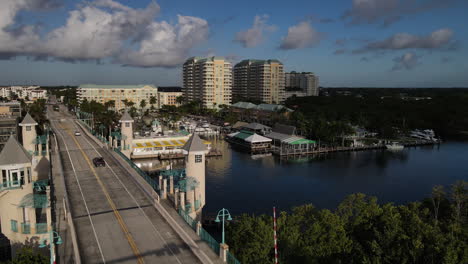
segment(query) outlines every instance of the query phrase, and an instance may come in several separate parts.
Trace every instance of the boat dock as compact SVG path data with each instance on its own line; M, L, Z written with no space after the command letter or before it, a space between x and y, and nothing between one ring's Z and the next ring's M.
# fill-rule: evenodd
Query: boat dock
M185 154L181 153L168 153L164 154L159 154L157 158L160 160L170 160L179 159L183 159L187 156ZM212 149L206 155L206 157L217 157L222 156L222 152L218 150Z
M375 145L356 147L337 147L321 148L317 148L312 150L290 149L286 149L281 150L280 148L276 147L272 148L272 153L282 158L302 156L306 156L311 155L332 153L336 152L359 151L371 150L386 149L385 144L379 144ZM439 144L439 142L430 141L424 140L416 140L418 141L407 142L401 143L405 147L413 147L427 145L432 145Z

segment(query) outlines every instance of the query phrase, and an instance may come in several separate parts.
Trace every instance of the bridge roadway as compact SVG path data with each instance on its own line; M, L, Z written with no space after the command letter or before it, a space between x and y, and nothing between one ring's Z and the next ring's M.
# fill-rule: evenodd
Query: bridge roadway
M127 176L123 167L116 162L108 152L95 144L75 123L71 116L62 113L53 110L49 107L49 118L58 141L65 179L65 185L68 191L72 216L76 230L82 263L202 263L166 221L134 182ZM92 159L99 156L105 157L106 167L95 168L92 163ZM215 263L219 261L206 259L204 263ZM80 131L82 136L75 136L74 131Z

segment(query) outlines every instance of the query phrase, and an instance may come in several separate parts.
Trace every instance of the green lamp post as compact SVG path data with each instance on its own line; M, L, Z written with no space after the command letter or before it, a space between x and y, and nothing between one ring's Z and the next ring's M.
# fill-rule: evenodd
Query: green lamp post
M219 211L215 220L215 222L219 223L220 222L222 221L222 244L225 244L225 231L224 224L226 220L231 222L232 218L228 210L224 208ZM220 217L222 217L222 220L220 220Z
M62 240L60 236L57 232L53 231L49 231L49 239L46 238L42 239L40 245L39 243L39 248L43 248L49 246L50 252L50 262L51 264L55 264L55 256L53 243L57 245L58 245L62 244ZM46 241L49 240L49 245L46 244ZM56 242L55 240L56 238Z

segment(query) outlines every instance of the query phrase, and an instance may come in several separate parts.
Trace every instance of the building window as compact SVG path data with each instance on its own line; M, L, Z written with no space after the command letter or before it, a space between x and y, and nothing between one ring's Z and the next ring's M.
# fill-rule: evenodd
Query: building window
M26 131L31 131L31 126L26 126Z
M195 163L201 163L203 158L202 159L202 155L195 155Z
M125 125L125 127L130 127L130 123L128 122L126 122Z

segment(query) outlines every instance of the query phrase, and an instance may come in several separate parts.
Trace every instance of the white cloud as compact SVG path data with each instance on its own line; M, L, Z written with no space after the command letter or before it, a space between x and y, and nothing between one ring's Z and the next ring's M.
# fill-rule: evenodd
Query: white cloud
M170 24L165 21L154 21L160 10L159 6L153 1L144 9L131 8L112 0L98 0L91 2L83 2L75 9L70 12L66 24L40 36L35 27L29 25L18 27L15 23L16 14L21 10L31 10L51 8L58 2L54 0L1 0L0 5L0 57L7 58L24 55L45 58L49 57L64 60L92 60L109 59L113 62L134 66L151 67L171 67L180 64L188 55L191 48L208 38L208 23L204 20L199 18L179 15L177 24Z
M155 66L170 67L175 66L183 62L187 57L191 47L206 40L208 36L208 25L207 21L199 18L179 15L177 25L172 25L164 21L159 23L155 22L151 23L146 30L145 35L141 41L139 50L128 50L118 57L119 61L126 65L132 66L151 67Z
M280 46L280 49L299 49L312 47L316 45L320 42L324 35L323 33L318 32L312 27L308 21L303 21L296 25L288 28L288 33L286 37L284 37Z
M452 42L452 38L454 34L453 30L446 28L435 31L426 36L421 36L413 35L406 33L399 33L392 36L384 40L380 41L372 42L368 44L363 48L355 51L355 53L360 53L369 51L386 50L416 49L439 49L450 46Z
M267 24L268 15L262 15L264 16L255 15L254 22L252 28L245 31L238 32L235 37L234 41L241 43L245 48L249 48L254 47L260 44L264 41L264 32L272 32L276 30L275 26Z
M392 69L392 71L401 70L403 69L410 70L417 66L418 65L420 65L419 59L422 56L418 56L413 53L409 52L402 55L403 56L395 57L393 60L395 63Z

